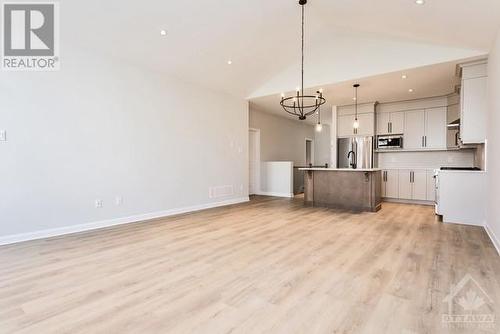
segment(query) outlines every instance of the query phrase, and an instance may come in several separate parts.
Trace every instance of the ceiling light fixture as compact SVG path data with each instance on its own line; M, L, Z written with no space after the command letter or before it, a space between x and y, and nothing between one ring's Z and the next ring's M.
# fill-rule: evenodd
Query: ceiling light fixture
M414 91L411 87L408 91L410 93L412 93Z
M425 4L425 0L415 0L415 3L418 5L424 5Z
M167 31L165 30L161 30L160 33L161 36L166 36L167 35Z
M405 74L404 74L400 77L403 79L407 79L407 75Z
M232 60L228 60L227 63L228 65L232 65Z
M301 24L302 29L301 42L301 87L297 87L296 96L282 97L280 104L286 112L299 118L299 120L305 120L309 116L315 113L320 107L322 105L326 103L325 99L322 95L322 90L318 90L316 95L305 95L304 88L304 8L307 3L307 0L299 0L299 4L301 7Z
M359 129L358 112L358 89L360 86L360 84L354 84L353 86L355 90L355 119L353 124L353 128L356 130L355 133L357 132L358 127Z

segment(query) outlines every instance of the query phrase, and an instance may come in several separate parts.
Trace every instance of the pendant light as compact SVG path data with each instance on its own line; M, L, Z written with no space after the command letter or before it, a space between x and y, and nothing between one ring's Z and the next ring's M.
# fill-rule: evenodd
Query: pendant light
M355 119L353 125L354 130L355 128L355 133L357 133L357 129L359 128L358 113L358 89L360 86L360 84L354 84L353 86L355 90Z
M322 131L321 116L321 111L319 106L318 110L317 115L318 113L318 122L315 127L316 132L320 132Z
M307 3L307 0L299 0L299 4L301 7L302 20L301 21L302 25L301 52L301 86L297 88L296 95L286 97L282 93L280 104L285 112L297 117L301 120L304 120L309 116L314 114L320 106L326 103L326 101L322 94L321 90L317 91L317 95L306 95L304 89L304 8Z

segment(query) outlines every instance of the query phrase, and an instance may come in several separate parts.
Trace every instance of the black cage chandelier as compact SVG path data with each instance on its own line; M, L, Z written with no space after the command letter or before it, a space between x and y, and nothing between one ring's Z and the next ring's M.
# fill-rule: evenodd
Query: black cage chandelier
M280 104L286 112L297 117L301 120L305 120L309 116L315 113L320 107L322 105L326 103L321 91L317 91L315 95L305 95L304 88L304 8L307 3L307 0L300 0L298 5L301 5L302 17L302 22L301 55L301 87L297 88L296 95L288 97L285 97L283 93L282 95Z

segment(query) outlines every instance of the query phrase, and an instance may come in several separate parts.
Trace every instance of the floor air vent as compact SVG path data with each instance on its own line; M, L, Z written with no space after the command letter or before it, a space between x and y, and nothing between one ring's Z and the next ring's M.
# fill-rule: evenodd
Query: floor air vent
M233 185L227 185L223 186L209 187L209 198L215 198L231 196L234 194L234 190Z

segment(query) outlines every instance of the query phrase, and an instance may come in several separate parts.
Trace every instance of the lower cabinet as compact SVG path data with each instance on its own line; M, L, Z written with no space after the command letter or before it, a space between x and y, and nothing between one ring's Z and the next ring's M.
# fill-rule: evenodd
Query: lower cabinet
M420 200L427 200L427 171L425 170L416 169L416 170L405 169L403 170L399 170L399 199Z
M399 198L399 175L398 170L382 170L382 197L389 198L395 198L395 199Z
M382 169L382 197L385 198L426 201L432 202L435 201L435 185L434 170L430 169Z

